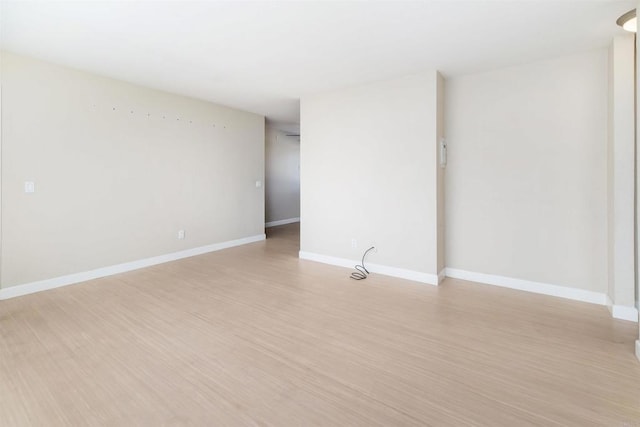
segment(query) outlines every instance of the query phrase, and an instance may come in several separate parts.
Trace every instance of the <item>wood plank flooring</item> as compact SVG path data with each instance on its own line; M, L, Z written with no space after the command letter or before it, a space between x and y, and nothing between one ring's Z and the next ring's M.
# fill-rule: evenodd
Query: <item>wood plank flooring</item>
M267 241L221 251L67 287L0 302L0 426L234 426L238 425L285 426L413 426L528 426L640 426L640 365L633 354L638 325L612 319L604 307L449 279L440 288L376 275L359 282L348 279L349 270L297 259L299 229L295 224L269 229Z

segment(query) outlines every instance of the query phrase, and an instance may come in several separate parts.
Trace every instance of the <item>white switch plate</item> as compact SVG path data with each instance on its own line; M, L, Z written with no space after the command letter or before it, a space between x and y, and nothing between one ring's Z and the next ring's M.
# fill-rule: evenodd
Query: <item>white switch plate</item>
M439 151L440 157L439 161L442 168L446 167L447 163L447 144L445 138L441 138L440 143L440 149Z
M262 181L258 180L255 183L256 188L258 188L262 187Z
M34 193L35 191L35 183L32 181L25 181L24 184L24 192L27 193Z
M183 230L179 230L178 233L178 239L182 240L183 239L185 238L185 231Z

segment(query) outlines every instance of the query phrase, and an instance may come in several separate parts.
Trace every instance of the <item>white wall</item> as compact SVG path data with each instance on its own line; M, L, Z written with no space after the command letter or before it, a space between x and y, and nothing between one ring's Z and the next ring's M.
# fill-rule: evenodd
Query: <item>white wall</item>
M359 261L363 251L373 244L379 249L367 259L372 263L433 275L437 273L437 84L438 74L435 71L301 98L301 252L317 254ZM358 248L351 247L351 238L357 239Z
M445 118L449 152L449 162L446 172L447 191L446 196L446 254L448 267L606 293L607 286L607 50L603 49L552 60L448 79L445 99Z
M640 39L636 36L636 56L635 79L636 87L635 94L636 98L635 121L636 126L635 151L635 162L636 180L635 184L636 188L635 209L635 238L636 242L635 259L635 306L640 314L640 281L638 268L640 268L640 251L638 251L638 243L640 240L640 210L640 199L638 196L638 189L640 186L640 167L638 147L638 140L640 140L640 127L638 126L640 115L640 109L637 108L640 103L640 94L638 90L640 78L640 55L637 54L640 50ZM636 357L640 360L640 339L635 342ZM639 316L638 331L638 336L640 337L640 318ZM636 10L640 10L640 1L638 1Z
M436 135L436 180L437 194L436 198L437 224L437 269L438 273L443 273L446 267L445 248L446 224L445 201L445 170L440 163L440 142L445 136L444 106L445 94L445 80L438 72L437 79L437 90ZM439 278L443 279L444 275Z
M634 154L635 132L634 55L635 42L632 33L615 37L609 49L609 115L608 128L609 132L607 157L608 165L608 252L609 260L608 295L614 310L624 307L633 308L634 304L635 272L634 224L635 170Z
M300 218L300 137L287 136L286 132L267 126L265 136L265 198L266 210L265 217L267 224L272 222Z
M264 188L256 188L255 181L264 179L264 117L121 82L7 53L2 53L2 286L7 287L260 234L264 232ZM27 180L35 181L36 193L24 194L22 184ZM177 240L178 229L186 230L186 240Z
M3 137L2 124L3 120L2 107L3 102L2 89L3 64L4 58L0 50L0 288L2 288L2 246L2 212L2 185L3 179L2 166L3 162L2 157L2 143ZM0 7L0 14L1 12L1 5Z

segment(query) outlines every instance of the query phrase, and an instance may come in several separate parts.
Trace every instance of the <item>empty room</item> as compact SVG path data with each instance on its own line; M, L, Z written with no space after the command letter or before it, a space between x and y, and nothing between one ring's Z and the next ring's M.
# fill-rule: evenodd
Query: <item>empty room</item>
M0 426L640 426L640 373L637 110L636 0L317 1L2 1L0 14Z

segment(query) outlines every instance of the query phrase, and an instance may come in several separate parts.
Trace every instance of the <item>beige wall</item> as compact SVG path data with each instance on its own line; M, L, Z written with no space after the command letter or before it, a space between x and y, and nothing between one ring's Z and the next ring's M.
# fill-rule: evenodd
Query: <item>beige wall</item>
M437 274L437 208L436 203L437 163L437 75L436 71L307 97L301 99L301 251L359 261L364 250L374 243L379 250L368 258L371 263L430 274ZM357 239L358 248L351 247L351 238Z
M98 268L215 243L262 234L264 230L264 188L256 188L256 180L264 180L264 117L125 83L7 53L2 53L2 286L6 287ZM25 194L22 187L27 180L35 181L36 193ZM177 231L186 230L186 239L177 240Z
M605 293L607 289L607 51L603 49L484 73L448 79L445 101L445 117L449 154L446 181L447 267Z
M287 136L287 133L267 126L265 138L265 186L266 222L286 220L300 217L300 141L298 137Z

